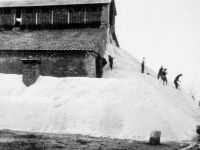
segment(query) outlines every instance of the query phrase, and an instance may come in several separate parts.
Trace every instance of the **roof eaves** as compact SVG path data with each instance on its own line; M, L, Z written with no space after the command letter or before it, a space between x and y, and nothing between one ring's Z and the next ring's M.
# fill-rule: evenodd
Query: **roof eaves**
M72 5L89 4L103 4L110 3L113 1L111 0L15 0L9 1L5 0L1 0L0 3L0 8L5 7L26 7L30 6L28 7L41 6L57 6L68 5Z

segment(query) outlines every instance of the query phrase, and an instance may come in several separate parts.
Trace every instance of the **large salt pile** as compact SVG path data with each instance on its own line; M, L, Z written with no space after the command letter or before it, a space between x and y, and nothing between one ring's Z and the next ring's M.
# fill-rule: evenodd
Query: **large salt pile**
M148 75L140 73L140 65L138 61L125 51L112 45L108 45L108 50L106 56L110 54L114 57L114 69L111 71L107 65L105 68L104 78L100 79L82 78L66 78L40 77L35 84L28 88L23 85L22 81L22 76L18 75L10 75L0 74L0 129L7 129L27 131L62 133L72 133L85 134L95 136L107 136L117 138L128 138L138 140L148 140L151 130L162 130L162 140L167 140L172 141L191 140L195 135L196 125L200 123L200 110L195 102L183 91L178 91L171 85L164 87L155 77L153 71Z

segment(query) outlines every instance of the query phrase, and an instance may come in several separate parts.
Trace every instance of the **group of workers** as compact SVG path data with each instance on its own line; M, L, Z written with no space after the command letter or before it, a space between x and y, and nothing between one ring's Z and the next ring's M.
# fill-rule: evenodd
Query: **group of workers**
M161 66L158 72L157 79L158 77L158 81L160 78L163 82L163 86L165 86L166 84L166 87L168 83L167 76L167 68L163 68L163 66ZM180 74L176 76L174 80L174 84L176 89L177 89L181 88L179 87L179 83L177 82L182 82L178 79L182 76L184 75ZM144 73L145 69L145 58L144 56L141 64L141 73Z
M168 82L167 77L167 68L163 68L163 66L161 66L158 72L158 73L157 77L159 81L161 79L163 82L163 86L167 85L165 86L167 86ZM180 88L179 87L179 83L177 82L182 82L178 79L183 75L181 74L180 74L176 76L174 80L174 84L176 89ZM108 59L111 71L113 68L113 60L114 58L110 55L108 55ZM144 56L141 64L141 73L144 73L145 71L145 58ZM106 59L104 59L103 61L103 65L104 67L107 63ZM147 70L147 74L149 74L148 72Z

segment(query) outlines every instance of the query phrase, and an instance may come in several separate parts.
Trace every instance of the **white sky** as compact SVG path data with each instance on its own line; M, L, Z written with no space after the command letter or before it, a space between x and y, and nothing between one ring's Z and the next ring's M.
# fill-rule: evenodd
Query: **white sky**
M173 80L176 75L182 72L184 75L181 79L184 84L187 84L194 81L200 81L200 67L198 66L200 63L200 0L122 0L115 0L117 9L116 26L116 31L120 46L130 52L134 56L140 60L144 57L146 57L148 66L153 69L157 72L160 66L162 65L168 69L168 74L169 80Z

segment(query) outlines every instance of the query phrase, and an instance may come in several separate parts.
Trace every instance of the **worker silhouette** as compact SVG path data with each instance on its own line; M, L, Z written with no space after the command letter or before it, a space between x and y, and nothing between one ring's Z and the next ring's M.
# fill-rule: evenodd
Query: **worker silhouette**
M161 68L160 68L157 76L158 80L159 80L162 74L164 68L163 67L162 65Z
M163 86L166 85L167 87L168 81L166 76L167 74L167 69L165 69L162 71L161 78L163 82Z
M178 79L183 75L181 74L179 74L179 76L178 74L174 80L175 88L178 89L179 87L179 86L178 82L182 82Z
M109 59L110 68L112 71L113 67L113 60L114 58L112 56L108 55Z
M145 67L145 58L144 56L141 64L141 73L144 73Z

